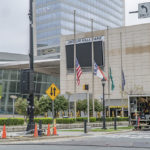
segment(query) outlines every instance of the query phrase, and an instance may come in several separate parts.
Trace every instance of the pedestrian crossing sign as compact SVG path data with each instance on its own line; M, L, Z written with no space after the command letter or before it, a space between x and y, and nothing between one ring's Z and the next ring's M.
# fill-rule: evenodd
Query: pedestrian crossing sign
M50 87L46 90L46 94L54 101L56 97L60 94L60 91L54 83L52 83Z

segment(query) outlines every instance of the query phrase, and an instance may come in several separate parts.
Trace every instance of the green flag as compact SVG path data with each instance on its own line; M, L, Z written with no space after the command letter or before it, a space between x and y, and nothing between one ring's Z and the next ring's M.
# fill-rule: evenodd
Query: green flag
M110 69L109 74L110 72L109 76L111 80L111 90L113 91L115 87L113 80L111 69L111 66Z

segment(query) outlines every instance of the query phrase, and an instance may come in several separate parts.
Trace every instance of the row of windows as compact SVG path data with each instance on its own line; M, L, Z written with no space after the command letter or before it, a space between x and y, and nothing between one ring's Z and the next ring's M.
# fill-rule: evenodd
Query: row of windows
M46 3L57 1L55 0L36 0L36 7L37 7L43 4L48 4Z
M37 39L40 39L38 40L45 38L55 36L60 35L60 28L55 28L55 29L47 31L47 29L45 32L41 32L37 34Z
M49 46L49 45L52 46L59 46L60 44L60 39L58 36L57 38L47 39L37 40L37 45L40 45L41 44Z
M120 17L122 12L122 8L121 8L113 2L111 0L103 1L105 0L94 1L88 0L84 1L86 0L81 1L77 0L78 1L71 1L65 0L65 3L69 5L70 8L71 6L75 8L73 9L80 8L82 10L86 10L86 12L90 11L95 13L98 14L103 11L113 12L112 13L112 15L116 15L117 18L119 16Z
M99 22L99 24L106 26L111 22L114 22L114 24L119 24L120 26L121 21L116 18L115 18L107 13L106 12L102 12L97 15L95 13L95 15L89 12L86 12L82 10L78 9L75 10L77 10L76 13L77 19L82 19L81 22L85 24L88 24L86 23L90 24L91 18L98 22ZM65 12L62 12L62 16L64 16L68 19L73 20L73 13L72 8L67 6L68 5L63 5L63 11ZM65 14L63 13L66 12Z
M36 21L41 21L42 22L44 20L49 19L53 19L60 18L61 15L60 12L55 12L53 13L44 15L36 18Z
M37 33L38 32L45 29L54 27L59 26L60 26L60 20L57 20L43 24L37 24L37 28L36 26L37 29Z
M60 9L60 4L58 3L59 4L55 3L50 5L49 5L41 7L42 8L37 8L36 11L37 16L39 16L47 13L52 12L58 9Z

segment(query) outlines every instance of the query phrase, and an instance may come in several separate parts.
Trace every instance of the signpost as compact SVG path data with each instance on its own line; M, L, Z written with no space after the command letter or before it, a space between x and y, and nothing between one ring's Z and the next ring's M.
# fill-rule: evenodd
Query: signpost
M54 101L56 97L60 94L60 91L54 83L52 83L50 87L46 90L46 94L52 99L52 108L53 120L53 125L57 124L55 123L54 122L55 122L54 119L55 118L54 113Z
M146 2L148 3L140 3L138 6L138 18L149 18L150 16L150 2Z
M134 11L128 12L131 14L138 13L138 18L140 19L145 18L149 18L150 16L150 2L145 2L147 3L139 3L138 6L138 11Z

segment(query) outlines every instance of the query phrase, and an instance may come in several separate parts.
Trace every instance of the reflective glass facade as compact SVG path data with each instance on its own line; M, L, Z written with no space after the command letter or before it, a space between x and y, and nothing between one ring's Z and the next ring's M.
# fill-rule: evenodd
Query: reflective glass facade
M94 21L94 25L93 23L94 30L101 30L106 29L107 26L114 28L119 27L124 25L124 0L36 0L36 16L37 38L37 43L38 55L40 55L48 53L54 53L59 52L60 38L61 35L73 34L74 20L73 12L76 10L76 27L77 33L84 32L89 32L91 29L91 19L95 20Z
M26 98L29 96L27 95L21 95L20 92L20 70L0 70L0 90L1 94L0 107L0 113L11 114L13 110L13 100L9 97L12 95L16 95L18 97L22 97ZM39 97L45 94L46 89L53 83L55 83L59 88L60 86L60 79L56 77L51 76L44 74L39 73L35 73L34 75L35 91L35 96Z

